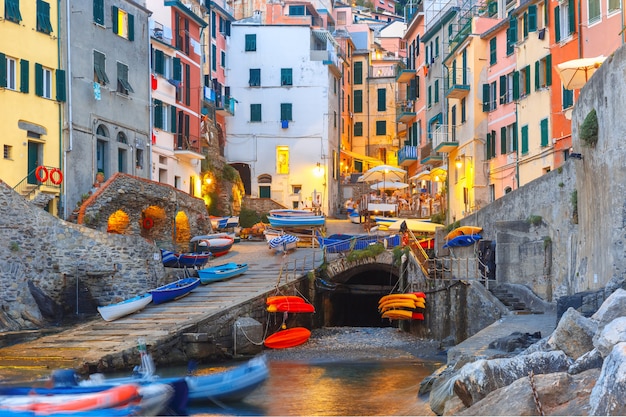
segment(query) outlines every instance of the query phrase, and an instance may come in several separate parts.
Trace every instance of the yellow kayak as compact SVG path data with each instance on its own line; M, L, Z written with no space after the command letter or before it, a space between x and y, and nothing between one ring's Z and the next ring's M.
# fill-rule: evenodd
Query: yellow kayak
M378 308L382 312L389 310L406 308L407 309L413 309L417 306L416 305L415 301L411 300L397 301L392 300L385 303Z
M412 311L404 310L387 310L389 311L385 311L382 315L382 318L395 319L401 320L412 319L413 313Z
M469 235L476 234L480 233L483 229L482 227L474 226L461 226L449 232L446 236L446 241L450 240L456 237L464 235Z
M379 301L379 306L385 302L391 300L407 300L419 301L418 298L422 298L423 301L423 297L418 297L418 295L411 293L399 293L397 294L390 294L382 297Z

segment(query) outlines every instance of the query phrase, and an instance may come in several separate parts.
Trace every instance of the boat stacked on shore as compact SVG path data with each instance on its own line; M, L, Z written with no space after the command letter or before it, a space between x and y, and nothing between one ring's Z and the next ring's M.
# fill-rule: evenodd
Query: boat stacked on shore
M278 209L270 211L267 217L271 226L275 228L293 227L314 226L325 226L325 216L322 214L316 214L313 212L307 210L287 209Z
M386 318L392 320L424 320L425 300L425 294L422 292L414 292L412 293L394 293L381 297L378 304L378 309L381 314L382 318Z

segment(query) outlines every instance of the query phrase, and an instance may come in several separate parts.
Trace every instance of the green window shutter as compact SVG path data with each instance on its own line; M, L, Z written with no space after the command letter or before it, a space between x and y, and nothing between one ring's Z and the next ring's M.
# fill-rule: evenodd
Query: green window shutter
M523 26L522 30L523 32L523 39L527 39L529 30L528 23L528 12L524 12L522 16Z
M385 111L386 109L386 90L387 89L383 88L382 89L378 89L378 96L377 110L380 111Z
M555 37L555 41L558 42L560 41L560 6L555 6L554 13L554 25Z
M182 73L181 62L180 58L173 58L173 79L176 81L182 81Z
M133 15L129 13L127 16L128 20L128 40L130 41L134 41L134 15Z
M408 96L408 100L414 100L418 97L417 92L417 88L418 84L417 82L417 78L412 78L410 81L409 85Z
M23 93L29 93L29 61L22 59L20 62L20 91ZM6 65L3 65L5 69L6 71Z
M385 135L386 135L386 121L382 120L384 121L376 121L376 135L380 136Z
M252 68L250 69L249 70L249 86L260 86L261 84L261 70L257 68Z
M528 141L528 126L526 125L521 127L521 152L523 155L528 153L529 146Z
M453 86L457 84L457 75L456 60L454 60L452 64L452 81L450 85L447 86L449 87Z
M154 62L155 67L154 69L157 74L164 75L165 73L165 56L163 51L159 50L155 50L155 64Z
M513 151L517 151L518 147L518 139L517 122L514 122L513 125L513 139L512 143L513 147Z
M65 76L66 74L64 70L57 69L55 72L56 80L56 100L60 102L66 102L66 80Z
M245 37L245 51L256 51L256 34L246 34Z
M537 30L537 5L533 4L528 6L528 31L531 32L536 32Z
M439 80L435 80L434 87L434 102L437 103L439 102Z
M551 87L552 83L552 65L551 54L546 55L546 85Z
M6 56L4 53L0 53L0 87L2 87L6 88L7 84L7 71Z
M513 74L513 100L518 100L520 96L520 76L519 71L515 71Z
M360 113L363 111L362 102L362 90L356 90L353 92L354 98L354 104L353 108L355 113Z
M261 108L261 104L251 104L250 107L250 121L253 122L260 122L262 121Z
M505 76L500 76L499 79L499 89L500 93L499 95L500 99L499 100L500 104L502 104L506 103L507 89L507 77Z
M292 70L291 68L282 68L281 71L281 85L286 86L288 86L293 85L293 81Z
M40 97L44 96L43 95L43 68L41 64L37 63L35 63L35 94Z
M486 138L486 157L488 160L491 159L492 155L491 154L491 134L489 133L487 133Z
M189 106L191 103L191 82L190 84L191 76L191 66L189 65L185 65L185 79L183 83L183 86L185 90L185 104Z
M21 22L22 19L19 7L19 0L5 0L5 18L10 21L17 23Z
M500 142L501 151L500 153L504 155L505 154L507 153L507 143L506 130L506 126L502 126L504 127L501 127L501 138Z
M495 37L490 40L490 65L493 65L497 63L497 52L496 47L497 43L497 39Z
M211 47L211 67L213 71L216 71L217 67L217 46L214 44L212 44Z
M491 144L491 154L494 158L496 155L496 131L492 130L491 133L491 139L492 137Z
M177 131L177 109L175 106L171 106L170 109L170 132L172 133L176 133Z
M354 136L357 137L361 137L363 134L363 129L362 122L355 122L354 127Z
M104 0L93 0L93 19L95 23L102 25L104 25Z
M574 0L569 0L568 2L568 6L569 34L572 34L576 32L575 10L575 5Z
M548 124L548 120L547 118L540 120L541 141L541 146L546 148L549 144Z
M482 110L483 112L487 112L490 110L490 106L489 102L490 98L490 85L488 84L483 84L482 91L482 100L483 98Z
M37 31L49 34L53 31L50 21L50 5L42 0L37 0L37 6L36 4L37 12Z
M292 103L281 103L281 121L287 120L288 121L292 121Z
M535 65L535 91L539 89L540 89L540 62L538 61L536 61L534 67Z
M162 102L156 99L152 102L154 103L153 124L155 128L157 128L161 129L163 126L163 109Z
M531 88L531 83L530 78L531 80L531 74L530 65L529 65L525 67L526 72L525 83L525 91L527 95L530 94Z
M353 78L354 76L354 85L358 85L362 84L362 73L363 67L362 62L355 62L354 65Z
M467 49L464 49L462 53L462 82L463 86L468 84L467 77L468 72L467 69Z
M118 7L114 6L111 7L112 13L112 30L114 34L118 34L119 33L118 22Z
M511 33L511 42L514 46L517 43L518 39L518 23L517 19L515 15L511 15L509 22Z

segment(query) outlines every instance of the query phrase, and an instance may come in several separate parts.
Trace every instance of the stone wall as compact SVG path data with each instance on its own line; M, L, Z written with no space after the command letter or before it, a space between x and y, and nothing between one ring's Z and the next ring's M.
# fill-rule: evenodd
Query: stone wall
M245 196L242 206L248 209L256 211L260 215L269 213L270 210L279 209L287 209L283 205L269 198L253 198L249 196Z
M212 232L210 220L203 200L192 196L171 186L121 173L117 173L108 180L83 203L78 213L78 224L84 224L102 232L113 232L119 234L140 236L157 242L159 247L182 252L189 251L189 239L194 236L207 234ZM116 221L120 216L122 220Z
M94 312L96 306L118 301L144 292L161 284L165 275L158 247L138 234L123 235L107 233L61 220L32 205L0 180L0 331L38 328L70 320L87 311Z

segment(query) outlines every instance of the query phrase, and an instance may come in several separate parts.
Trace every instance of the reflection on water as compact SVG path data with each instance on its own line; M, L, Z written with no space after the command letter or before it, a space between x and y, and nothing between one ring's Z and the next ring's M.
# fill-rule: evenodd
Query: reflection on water
M270 361L270 377L266 383L247 397L243 403L225 405L221 407L213 405L196 406L190 407L189 414L194 416L235 415L299 416L306 415L344 416L377 415L434 415L425 401L417 397L420 382L441 364L432 362L404 361L356 362L303 363L276 361Z

